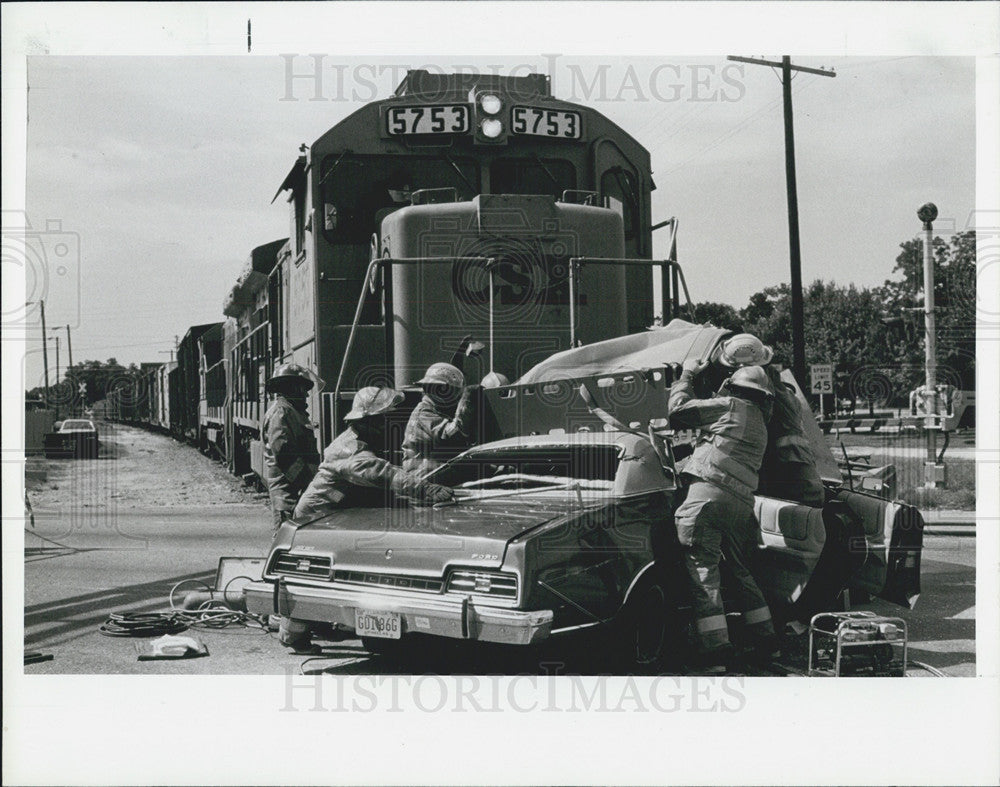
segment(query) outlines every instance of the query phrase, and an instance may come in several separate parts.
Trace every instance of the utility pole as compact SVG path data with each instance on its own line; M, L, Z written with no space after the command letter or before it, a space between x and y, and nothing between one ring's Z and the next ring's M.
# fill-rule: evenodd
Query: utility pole
M60 362L59 345L60 343L58 334L55 336L56 350L56 365L55 384L58 390L60 376ZM55 418L59 419L60 415L59 410L59 396L57 393L55 412Z
M67 373L72 370L73 366L71 338L70 325L67 324L65 327L67 336L68 356L68 366Z
M44 404L47 409L48 407L49 383L47 353L47 336L45 316L45 308L44 299L39 300L42 327L43 349L44 379L45 390L44 399Z
M810 68L791 64L789 56L783 56L781 62L734 56L729 56L727 60L780 68L783 90L784 126L787 202L788 210L791 280L791 311L793 348L792 371L801 386L805 383L805 372L804 324L797 194L794 149L794 139L791 83L793 71L810 73L833 78L837 74L831 70Z

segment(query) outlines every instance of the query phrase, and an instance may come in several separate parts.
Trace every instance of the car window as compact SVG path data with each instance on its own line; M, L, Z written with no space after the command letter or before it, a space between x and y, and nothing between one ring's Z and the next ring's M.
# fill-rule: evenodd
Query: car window
M477 452L453 460L436 471L430 478L436 483L453 487L472 489L540 489L582 481L587 488L612 490L619 463L619 449L615 446L595 446L551 447Z
M90 421L84 420L69 420L63 422L61 429L63 430L76 429L86 429L91 430L95 428Z

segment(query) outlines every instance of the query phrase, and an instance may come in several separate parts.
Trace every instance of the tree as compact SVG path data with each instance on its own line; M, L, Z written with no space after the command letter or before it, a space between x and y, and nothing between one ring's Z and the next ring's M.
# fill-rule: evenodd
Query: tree
M743 332L743 323L735 308L727 304L711 302L701 302L693 305L695 323L710 323L718 327L737 332Z
M786 284L779 284L765 289L751 296L749 305L739 312L745 331L754 334L774 350L775 360L787 366L791 366L792 354L791 331L791 308L790 287Z
M975 386L976 262L976 238L974 230L955 234L948 243L939 237L934 238L934 288L938 379L971 391ZM902 242L893 271L899 278L887 279L880 291L891 330L887 340L896 364L908 370L906 375L911 388L920 384L924 375L923 262L923 243L919 238Z
M67 369L65 379L50 388L48 399L50 403L70 408L80 408L89 407L98 401L105 398L109 390L130 385L141 370L133 363L126 367L112 357L105 362L86 360L75 364ZM40 396L44 389L40 387L26 393L29 398Z

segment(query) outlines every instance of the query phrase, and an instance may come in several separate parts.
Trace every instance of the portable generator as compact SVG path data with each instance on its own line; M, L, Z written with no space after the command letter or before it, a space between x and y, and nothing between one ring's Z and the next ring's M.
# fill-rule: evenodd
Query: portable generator
M809 676L855 677L904 677L907 660L907 629L905 621L899 618L877 616L872 611L832 612L820 613L812 617L809 630Z

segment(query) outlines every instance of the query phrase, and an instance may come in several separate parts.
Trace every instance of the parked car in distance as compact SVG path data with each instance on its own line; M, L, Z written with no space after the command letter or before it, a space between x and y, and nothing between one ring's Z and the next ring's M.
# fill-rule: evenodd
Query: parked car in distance
M455 502L425 508L394 500L373 507L345 509L308 522L288 522L276 533L262 580L245 586L249 610L353 629L369 651L399 654L412 634L523 645L584 628L605 627L618 659L608 669L642 668L662 664L664 657L687 650L691 609L672 518L679 494L667 451L659 451L651 440L631 432L581 432L510 438L474 447L437 469L429 479L456 489ZM865 576L865 587L874 593L891 584L898 592L902 579L888 576L903 564L889 558L889 542L900 548L885 501L874 499L855 516L844 503L829 511L759 496L756 508L761 525L760 558L764 589L774 610L790 618L829 608L853 576ZM907 549L910 568L902 595L908 596L919 579L919 541Z
M45 435L45 452L47 457L96 458L98 454L99 440L97 430L92 420L86 419L68 419L56 424L56 432Z

